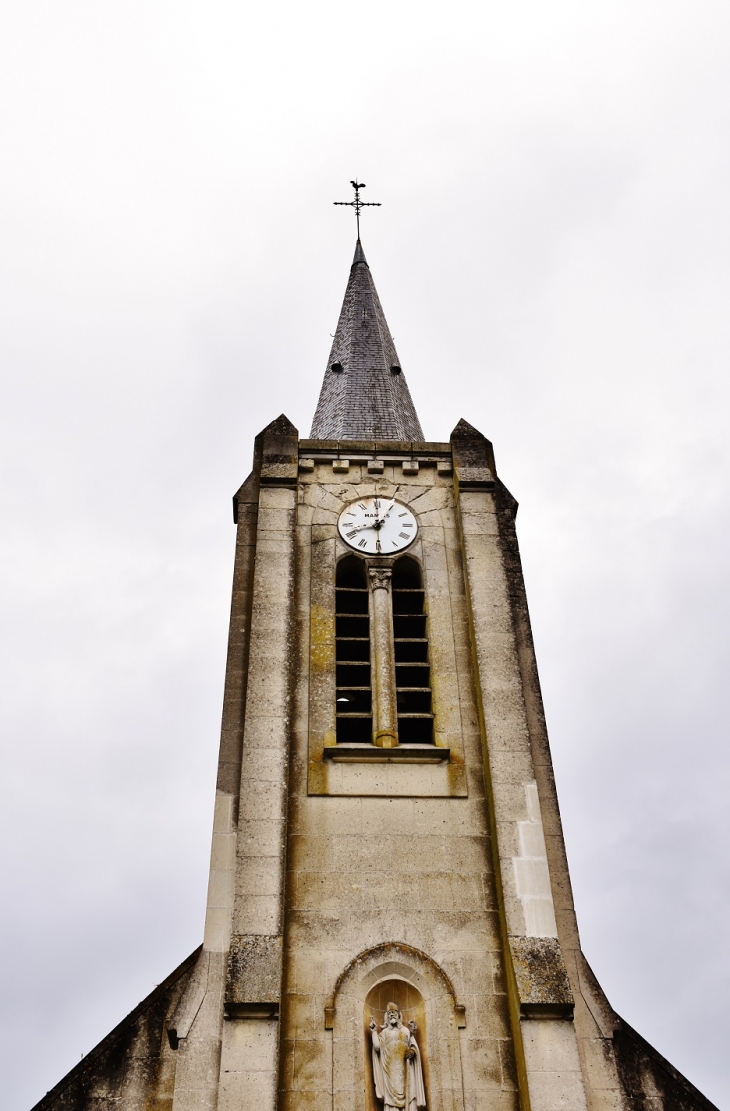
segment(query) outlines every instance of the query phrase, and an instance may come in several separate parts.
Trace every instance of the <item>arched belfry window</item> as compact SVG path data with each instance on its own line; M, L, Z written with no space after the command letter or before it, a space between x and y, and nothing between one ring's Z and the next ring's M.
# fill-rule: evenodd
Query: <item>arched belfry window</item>
M388 748L393 746L434 744L434 737L429 657L424 594L421 568L415 559L405 555L393 562L367 561L350 554L338 562L336 573L336 733L338 744L372 745Z
M338 743L370 743L372 739L372 711L370 645L369 597L366 563L355 556L348 556L338 561L336 575L336 726Z
M404 556L394 562L392 577L392 596L398 732L399 744L433 744L433 721L429 658L425 608L425 599L421 569L418 563L410 557Z

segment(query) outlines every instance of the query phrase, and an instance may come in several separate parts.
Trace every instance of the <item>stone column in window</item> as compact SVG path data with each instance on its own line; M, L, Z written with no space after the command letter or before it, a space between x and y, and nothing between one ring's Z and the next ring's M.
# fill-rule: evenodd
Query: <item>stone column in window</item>
M373 702L373 742L377 747L392 748L398 745L396 687L393 641L393 623L391 597L391 585L392 571L390 567L369 566L369 576L371 591L371 659Z

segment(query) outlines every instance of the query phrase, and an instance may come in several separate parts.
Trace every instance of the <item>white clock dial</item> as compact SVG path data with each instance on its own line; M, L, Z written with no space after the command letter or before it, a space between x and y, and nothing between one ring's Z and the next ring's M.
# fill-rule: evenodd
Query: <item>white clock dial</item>
M343 540L354 549L368 555L388 555L399 551L411 544L417 533L417 520L409 508L391 497L363 497L349 504L342 510L338 522L338 529Z

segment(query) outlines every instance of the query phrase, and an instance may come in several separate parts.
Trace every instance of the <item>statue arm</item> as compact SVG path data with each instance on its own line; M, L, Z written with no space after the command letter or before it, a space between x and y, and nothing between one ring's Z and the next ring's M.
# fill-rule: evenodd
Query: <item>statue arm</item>
M381 1050L379 1038L374 1021L371 1020L370 1028L371 1032L372 1046L371 1054L372 1060L373 1076L377 1099L383 1102L385 1085L380 1050Z
M413 1101L419 1111L425 1111L426 1105L425 1089L420 1052L414 1037L411 1036L409 1048L413 1048L413 1056L408 1062L409 1089L408 1098L408 1106L412 1108Z

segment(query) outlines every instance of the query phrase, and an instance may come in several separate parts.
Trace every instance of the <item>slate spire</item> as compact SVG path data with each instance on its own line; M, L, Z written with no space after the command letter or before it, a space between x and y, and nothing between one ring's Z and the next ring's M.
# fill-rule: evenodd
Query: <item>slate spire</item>
M361 243L358 238L349 279L310 435L312 439L423 441L423 434Z

